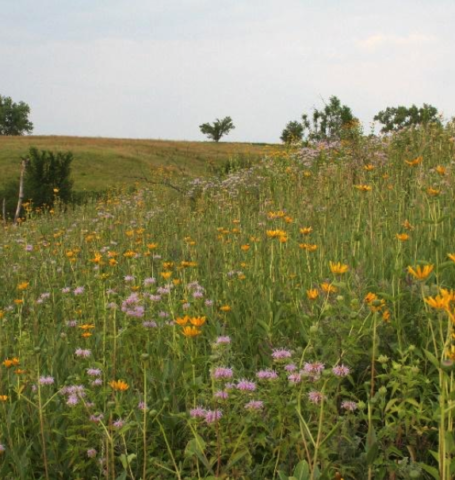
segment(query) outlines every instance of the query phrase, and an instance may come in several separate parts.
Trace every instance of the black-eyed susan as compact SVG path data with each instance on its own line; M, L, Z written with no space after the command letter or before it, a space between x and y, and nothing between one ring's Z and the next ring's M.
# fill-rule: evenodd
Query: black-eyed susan
M349 266L340 262L335 263L335 262L330 261L329 263L330 269L333 274L340 275L344 274L349 271Z
M304 227L300 228L300 233L303 235L309 235L313 230L313 228L311 227Z
M109 383L110 387L115 391L125 391L129 389L129 386L125 381L121 380L114 380L110 382Z
M337 293L338 289L335 286L328 282L323 282L321 285L321 289L326 293L330 294L331 293Z
M29 282L23 281L25 282L22 282L17 285L17 289L20 291L26 290L29 286Z
M189 337L194 337L199 335L203 332L194 326L187 326L183 328L182 332L184 336Z
M372 190L372 186L371 185L361 184L359 185L355 185L354 187L358 190L365 193L368 192L370 192Z
M446 173L446 168L444 166L438 165L435 169L435 170L439 175L444 176Z
M307 297L310 300L316 300L319 296L319 291L316 289L310 289L306 291Z
M405 162L408 166L413 167L415 167L419 165L423 161L423 157L421 155L413 160L405 160Z
M409 240L410 238L410 236L406 233L399 233L401 234L396 234L396 237L399 241L404 242Z
M220 311L225 312L229 312L231 311L231 307L228 305L224 305L220 307Z
M424 281L425 280L429 277L432 272L434 268L434 266L430 264L431 265L425 265L424 267L418 266L414 268L410 266L409 265L407 269L409 274L410 274L415 278L420 281Z
M204 325L206 321L206 317L205 316L202 316L198 317L193 317L189 320L192 325L196 327L200 327Z

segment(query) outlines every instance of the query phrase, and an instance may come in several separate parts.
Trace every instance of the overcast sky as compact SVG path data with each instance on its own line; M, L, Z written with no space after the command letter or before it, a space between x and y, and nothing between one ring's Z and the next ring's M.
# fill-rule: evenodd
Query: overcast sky
M197 127L202 123L229 115L237 127L225 140L253 142L277 142L286 123L323 104L332 95L337 95L368 128L375 113L388 106L432 103L448 117L455 115L455 0L89 0L0 0L0 94L30 104L36 134L195 140L205 139Z

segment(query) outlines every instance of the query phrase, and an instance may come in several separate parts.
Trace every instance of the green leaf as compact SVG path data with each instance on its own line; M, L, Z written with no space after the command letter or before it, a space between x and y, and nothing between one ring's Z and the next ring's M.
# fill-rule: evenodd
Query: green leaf
M367 451L366 456L366 461L368 465L371 465L376 459L378 455L379 451L378 442L374 442Z
M278 471L278 475L280 480L289 480L289 477L282 471Z
M435 356L430 351L426 350L424 350L425 355L430 362L438 369L439 369L439 362Z
M309 480L310 478L309 466L306 460L302 460L302 461L298 463L294 470L293 476L298 480Z
M421 463L420 465L422 468L424 470L431 475L436 480L440 480L439 471L434 467L424 464Z
M227 468L228 470L236 463L241 459L247 455L249 455L249 450L241 450L233 455L230 459L228 463Z

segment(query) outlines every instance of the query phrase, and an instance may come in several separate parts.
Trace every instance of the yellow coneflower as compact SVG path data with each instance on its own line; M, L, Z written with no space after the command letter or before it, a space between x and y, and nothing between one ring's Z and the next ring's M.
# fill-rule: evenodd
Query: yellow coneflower
M94 324L82 324L84 325L80 325L79 328L83 330L88 330L96 328Z
M319 291L316 289L310 289L306 291L307 296L309 300L315 300L317 299L319 295Z
M365 171L371 171L375 169L375 166L371 164L368 164L363 167Z
M93 259L89 260L93 263L100 264L102 263L102 254L98 253L96 253Z
M91 333L87 331L81 334L83 335L80 335L84 338L88 338L92 336L92 333Z
M193 326L200 327L204 325L206 321L206 317L204 316L200 316L202 317L194 317L190 318L190 322Z
M172 272L170 271L166 271L168 272L161 272L160 274L164 279L168 279L172 276Z
M163 262L162 265L165 270L168 270L173 268L174 264L174 262Z
M435 170L439 175L444 176L446 173L446 168L442 166L438 165L435 169Z
M372 190L372 186L364 184L359 184L361 185L355 185L354 187L358 190L362 192L368 192Z
M132 258L136 256L136 252L129 250L122 255L127 258Z
M194 326L187 326L183 328L182 332L184 336L189 337L194 337L199 335L202 333L201 330L200 330Z
M334 286L328 282L323 282L321 285L321 289L326 293L330 294L331 293L337 293L338 289Z
M175 286L179 285L181 282L181 280L179 279L173 279L172 281Z
M112 266L116 266L118 263L116 259L114 258L110 258L109 261L109 265Z
M369 292L365 297L364 299L365 303L369 304L378 299L377 295L375 293Z
M300 233L304 235L309 235L313 230L313 228L311 227L304 227L300 228Z
M24 281L19 284L18 283L17 289L21 291L26 290L29 286L29 282Z
M391 315L389 310L385 310L382 314L382 318L384 322L389 323L390 321Z
M424 267L418 266L415 269L409 265L407 269L410 274L415 278L420 281L426 280L434 269L434 265L425 265Z
M274 239L274 238L278 238L287 237L287 233L285 231L278 229L274 230L267 230L266 233L268 237Z
M109 383L110 387L115 391L125 391L129 389L129 385L124 381L122 380L114 380L110 382Z
M413 160L409 161L410 160L405 160L405 163L409 166L414 167L418 165L422 162L423 158L421 155Z
M436 309L442 310L446 310L448 309L450 304L451 298L450 296L440 295L438 295L434 297L429 297L425 298L425 302L433 308Z
M291 216L287 216L285 217L284 218L285 222L288 223L293 223L293 218Z
M14 302L15 304L20 305L24 303L24 300L22 299L15 299Z
M231 311L231 307L229 305L225 305L220 307L220 311L226 312L230 312Z
M0 401L5 402L8 400L8 396L6 395L0 395Z
M147 247L150 251L151 250L158 248L159 244L157 243L149 243L148 245L147 243Z
M448 257L454 262L455 262L455 253L451 254L447 254Z
M404 242L409 240L410 238L410 236L406 233L402 233L400 234L396 234L396 237L399 241Z
M21 369L18 369L14 370L14 373L18 375L25 374L26 372L26 370Z
M345 273L349 270L349 266L340 262L335 263L335 262L330 261L329 263L331 272L334 274L341 275Z
M245 244L240 246L241 250L246 252L247 251L250 249L250 245L249 244Z

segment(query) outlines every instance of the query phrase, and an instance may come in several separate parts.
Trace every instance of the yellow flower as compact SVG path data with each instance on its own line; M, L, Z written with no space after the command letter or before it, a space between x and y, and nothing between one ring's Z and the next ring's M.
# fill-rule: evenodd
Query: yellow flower
M116 380L118 381L112 380L114 381L109 382L109 384L114 391L125 391L129 389L129 385L125 382L122 380Z
M110 258L109 261L109 265L112 266L116 266L118 263L116 259L114 258Z
M5 402L8 400L8 396L6 395L0 395L0 401Z
M316 244L310 244L302 243L304 244L299 244L299 248L300 248L307 251L312 252L316 251L318 247L317 246Z
M53 192L57 194L58 192L59 194L59 188L55 188L54 187Z
M131 258L136 256L136 252L129 250L122 255L127 258Z
M231 307L228 305L223 305L225 306L221 306L220 309L220 310L224 312L228 312L231 311Z
M372 186L370 186L365 184L361 184L359 185L355 185L355 188L359 190L360 191L364 192L368 192L372 190Z
M183 328L182 332L184 336L189 337L194 337L199 335L202 333L201 330L200 330L194 326L187 326Z
M315 300L317 299L319 295L319 291L316 289L310 289L306 291L307 296L309 300Z
M163 266L164 269L168 270L173 268L174 264L174 262L163 262L162 266Z
M378 299L377 295L374 293L370 292L365 296L364 300L366 304L367 303L369 304Z
M382 315L382 318L384 322L389 323L390 321L390 319L391 315L389 310L385 310Z
M453 361L455 361L455 346L453 345L451 345L450 348L445 351L445 356Z
M282 230L277 229L275 230L267 230L266 233L268 237L273 238L271 239L278 238L287 237L287 233L286 232Z
M444 310L448 310L451 299L451 296L447 295L438 295L435 297L429 297L425 298L425 302L433 308L435 309Z
M446 173L446 171L445 167L438 165L435 169L438 174L442 176L444 176Z
M447 254L448 257L454 262L455 262L455 253L451 254Z
M277 212L268 212L268 218L271 219L282 218L286 215L284 211L279 211Z
M92 333L91 333L87 331L81 334L83 335L80 335L84 338L88 338L92 336Z
M438 189L434 189L431 187L430 187L425 191L431 196L437 196L439 195L441 191Z
M15 299L14 302L15 304L19 305L24 303L25 302L21 299Z
M177 324L181 326L185 326L188 322L190 319L191 318L187 315L183 316L185 317L178 317L173 321Z
M84 325L80 325L79 328L85 331L86 330L94 329L95 327L95 325L93 324L82 324Z
M206 322L206 317L202 316L203 317L196 317L190 318L190 322L193 326L200 327Z
M339 290L336 287L331 284L327 282L325 282L321 284L321 288L324 292L329 294L331 293L335 293Z
M2 363L5 367L9 368L13 366L17 366L21 363L20 362L19 358L15 357L11 358L13 359L7 359L2 362Z
M309 235L313 230L313 228L311 227L304 227L300 228L300 233L304 235Z
M413 230L414 228L411 223L407 220L405 220L402 224L403 227L408 230Z
M94 263L101 264L102 262L102 255L100 253L96 253L93 259L89 260Z
M17 289L21 291L26 290L29 286L29 282L20 282L22 283L18 284Z
M345 273L349 270L349 266L345 264L341 264L341 262L333 263L335 262L330 261L329 263L331 272L334 274L336 274L341 275Z
M149 243L148 245L147 243L147 248L151 250L158 248L158 245L160 244L156 243Z
M425 265L423 268L419 266L414 269L413 267L409 266L408 267L408 273L409 273L418 280L422 281L427 279L431 273L433 271L434 267L433 265Z
M418 165L422 162L423 158L421 155L413 160L409 161L410 160L405 160L405 163L410 166L413 167L417 166Z
M172 272L168 271L166 272L161 272L160 274L164 279L168 279L172 276Z
M371 171L375 169L374 165L370 164L368 164L364 166L364 170L367 171Z
M396 238L402 242L408 241L410 237L409 235L405 233L400 233L402 234L396 234Z
M173 279L173 284L176 286L180 284L181 282L181 280L179 279Z
M250 248L249 244L245 244L240 247L242 251L246 251L245 252L249 250Z

